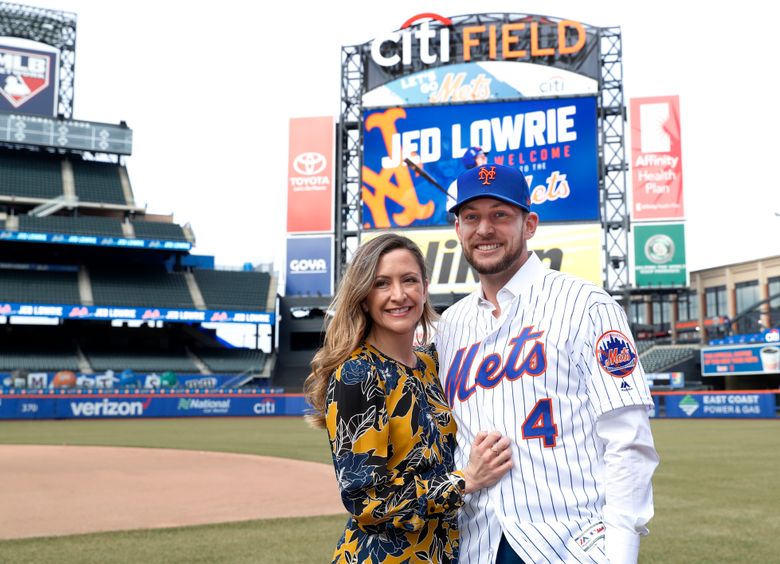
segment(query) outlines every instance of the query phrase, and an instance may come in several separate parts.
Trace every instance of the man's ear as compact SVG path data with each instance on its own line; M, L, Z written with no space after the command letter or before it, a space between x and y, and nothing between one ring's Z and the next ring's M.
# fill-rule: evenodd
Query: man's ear
M539 221L539 216L534 212L529 212L526 216L524 223L525 238L528 239L532 238L535 234Z

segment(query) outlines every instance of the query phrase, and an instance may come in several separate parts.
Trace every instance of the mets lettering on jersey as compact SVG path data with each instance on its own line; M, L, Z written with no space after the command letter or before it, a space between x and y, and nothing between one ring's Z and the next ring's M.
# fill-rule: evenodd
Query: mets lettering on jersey
M580 279L545 268L534 253L498 295L502 314L494 318L492 305L475 292L449 308L441 317L436 338L443 384L457 424L456 467L465 467L474 435L481 430L496 430L513 440L513 469L494 486L467 496L460 514L461 543L460 562L474 564L493 563L502 534L525 563L549 562L606 563L602 508L605 502L603 453L604 445L596 433L596 420L604 413L626 406L653 405L623 309L603 289Z

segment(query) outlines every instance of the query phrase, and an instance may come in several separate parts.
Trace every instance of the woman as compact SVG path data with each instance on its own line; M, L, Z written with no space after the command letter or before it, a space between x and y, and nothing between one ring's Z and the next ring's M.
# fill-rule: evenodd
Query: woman
M436 314L428 302L424 258L413 241L394 234L384 234L358 247L331 305L333 316L326 328L324 344L312 360L312 371L306 382L306 395L315 412L308 418L315 426L327 428L342 499L351 516L333 557L335 562L455 562L458 554L457 508L462 505L463 495L495 483L511 466L509 441L496 433L479 433L473 444L467 468L454 471L455 426L437 376L437 358L434 350L415 350L413 346L417 326L421 325L424 343Z

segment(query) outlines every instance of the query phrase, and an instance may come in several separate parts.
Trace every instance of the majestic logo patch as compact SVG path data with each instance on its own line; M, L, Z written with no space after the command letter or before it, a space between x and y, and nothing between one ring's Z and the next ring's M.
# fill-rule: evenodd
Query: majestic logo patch
M496 179L496 175L495 166L491 166L489 169L486 167L481 167L479 171L479 178L482 182L483 185L489 185Z
M596 346L596 354L599 365L608 373L614 377L623 378L631 374L637 366L638 358L637 354L630 340L624 335L618 331L614 330L610 330L603 334L599 339Z
M0 48L0 93L14 108L18 108L49 85L49 57L27 52L14 50L6 48Z
M601 522L597 522L581 533L582 534L574 539L582 550L587 552L597 541L605 537L605 525Z
M624 381L621 382L620 390L623 391L630 391L633 389L632 388L628 382L624 380Z

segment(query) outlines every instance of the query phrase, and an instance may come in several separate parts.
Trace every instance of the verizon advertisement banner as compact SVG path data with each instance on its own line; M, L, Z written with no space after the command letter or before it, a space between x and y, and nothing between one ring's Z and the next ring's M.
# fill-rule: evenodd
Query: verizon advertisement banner
M364 112L364 158L362 171L363 229L448 225L447 194L450 186L465 168L460 159L469 147L478 146L488 153L489 162L514 167L523 172L531 190L531 204L543 222L558 221L595 221L599 219L597 127L596 100L591 96L523 101L474 103L456 106L396 107Z
M635 98L630 100L631 141L633 196L633 211L632 215L634 220L677 219L684 218L679 105L679 96L667 96L663 97Z
M332 117L315 117L313 118L294 118L290 119L289 143L287 231L291 233L322 232L333 232L333 183L334 126Z
M58 53L4 45L0 45L0 111L29 114L50 117L57 116L58 91L57 86Z
M578 276L600 286L602 282L601 255L602 236L600 226L596 224L583 224L579 225L569 225L539 226L535 236L529 242L529 248L538 254L547 267ZM478 275L467 262L464 256L454 228L448 229L436 229L393 231L411 239L419 246L425 258L430 279L429 291L433 294L450 293L469 293L478 287ZM373 231L361 233L361 242L371 240L383 232Z

